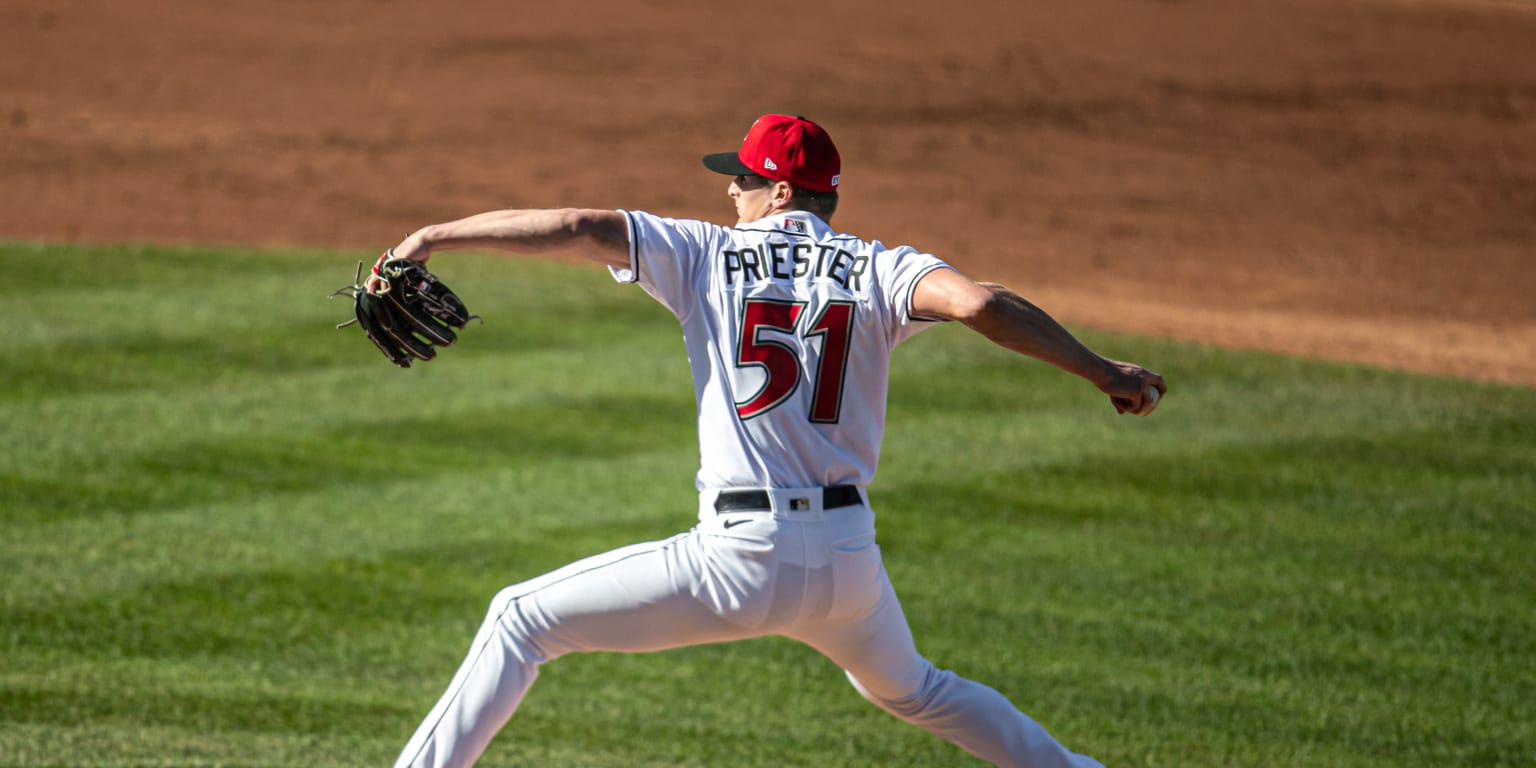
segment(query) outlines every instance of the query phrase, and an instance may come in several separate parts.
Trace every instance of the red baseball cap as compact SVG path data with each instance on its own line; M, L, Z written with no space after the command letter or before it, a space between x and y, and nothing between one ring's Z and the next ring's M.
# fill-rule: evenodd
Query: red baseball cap
M802 117L769 113L757 119L747 133L738 151L710 154L703 158L704 165L711 170L726 175L758 175L776 181L784 181L797 188L823 192L835 192L840 180L840 156L830 137L822 127Z

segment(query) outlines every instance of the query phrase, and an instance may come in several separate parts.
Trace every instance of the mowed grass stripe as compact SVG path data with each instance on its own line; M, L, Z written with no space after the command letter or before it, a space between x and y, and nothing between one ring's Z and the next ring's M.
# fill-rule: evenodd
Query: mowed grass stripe
M398 372L352 330L332 330L349 308L322 296L351 277L356 255L187 249L0 247L0 265L18 277L0 298L18 318L20 344L1 353L0 544L0 765L364 765L388 761L442 689L496 589L587 554L684 529L692 518L693 406L677 324L638 289L614 286L602 271L455 253L437 268L486 319L440 361ZM1530 659L1536 399L1531 391L1085 332L1107 354L1146 362L1168 374L1175 391L1151 420L1119 418L1086 385L949 327L928 332L897 352L886 455L874 491L888 564L923 648L937 663L993 684L1075 746L1116 765L1527 765L1534 748ZM965 755L863 703L827 661L790 641L768 640L635 657L594 655L556 662L482 765L974 765ZM131 312L140 289L154 307Z
M466 356L451 370L378 371L375 360L312 372L282 374L260 371L236 375L227 370L204 370L167 391L144 387L121 392L108 383L104 392L83 394L67 391L50 396L9 396L0 402L0 415L13 425L26 451L0 456L0 471L11 469L37 470L107 459L126 451L145 451L228 438L296 435L311 440L318 429L381 431L381 422L438 417L448 423L497 409L557 410L561 402L578 414L582 398L616 398L610 387L592 387L582 373L591 363L581 352L555 351L519 355L517 377L506 384L487 385L488 377L509 374L486 356ZM687 375L659 349L653 357L637 362L639 380L630 399L657 407L691 407L688 391L663 393L646 382ZM312 340L322 345L360 341L337 334ZM80 432L93 435L89 442L75 439ZM536 388L552 382L562 386L552 390ZM418 396L423 387L433 391L430 397Z
M178 431L151 436L132 431L114 452L109 446L47 463L28 463L6 473L0 481L14 496L17 520L56 521L64 515L137 514L162 509L222 502L233 493L259 495L317 489L336 483L405 481L427 475L429 465L457 469L607 457L653 450L658 437L667 436L674 446L686 439L692 411L674 399L638 397L565 397L476 410L454 408L372 415L362 408L337 425L317 425L307 433L292 427L256 429L249 436L237 436L238 422L210 434L200 431L194 417ZM611 435L595 433L572 421L572 414L604 419L618 431ZM381 456L375 438L381 434L398 435L399 451ZM672 423L647 433L648 419L657 415L673 416ZM420 462L405 457L422 455Z
M533 566L551 567L584 552L571 539L574 530L613 531L587 547L613 545L618 538L640 531L657 538L685 525L694 503L691 488L674 483L657 483L630 476L573 495L569 473L588 472L593 476L648 472L663 478L683 457L662 453L528 465L499 471L466 472L448 469L386 483L357 478L329 489L267 494L252 498L123 515L106 515L8 528L12 536L0 547L7 563L15 566L6 600L15 605L48 605L66 595L76 597L135 590L166 581L198 580L241 572L300 567L321 558L369 559L436 547L469 549L482 543L516 553L505 569L487 574L496 584ZM643 495L666 510L630 501ZM454 561L451 557L423 560Z

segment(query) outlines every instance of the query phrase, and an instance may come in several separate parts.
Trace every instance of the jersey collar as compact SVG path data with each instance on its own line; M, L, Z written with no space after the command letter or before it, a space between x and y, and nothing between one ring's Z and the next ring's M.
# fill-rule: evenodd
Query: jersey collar
M736 229L756 231L775 231L793 235L819 237L827 234L830 230L829 225L814 214L806 211L795 210L795 211L776 212L748 224L739 225Z

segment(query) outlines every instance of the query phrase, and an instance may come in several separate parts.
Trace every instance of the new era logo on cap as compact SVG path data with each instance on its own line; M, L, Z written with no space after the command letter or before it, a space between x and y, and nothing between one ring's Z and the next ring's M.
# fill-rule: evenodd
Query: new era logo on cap
M707 168L726 175L741 175L754 174L776 181L784 181L797 188L823 192L835 191L840 181L840 156L829 135L821 126L802 117L776 114L769 114L761 117L752 125L737 152L710 154L703 159Z

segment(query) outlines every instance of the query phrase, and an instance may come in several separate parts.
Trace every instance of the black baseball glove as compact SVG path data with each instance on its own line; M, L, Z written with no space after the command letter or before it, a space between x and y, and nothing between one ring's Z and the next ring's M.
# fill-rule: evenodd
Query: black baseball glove
M455 329L462 329L472 317L458 296L420 263L394 257L387 251L373 267L373 273L383 281L384 287L377 293L368 293L362 280L362 265L360 261L354 285L338 289L331 297L349 293L353 297L355 317L336 326L341 329L354 323L361 325L367 336L392 363L403 368L409 368L414 360L432 360L436 355L436 348L450 346L457 340Z

